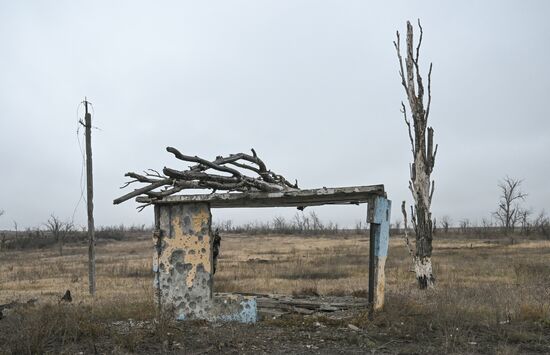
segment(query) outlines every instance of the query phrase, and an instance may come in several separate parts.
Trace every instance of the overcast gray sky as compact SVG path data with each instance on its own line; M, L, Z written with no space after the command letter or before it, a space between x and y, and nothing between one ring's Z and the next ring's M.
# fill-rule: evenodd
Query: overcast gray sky
M537 211L550 208L549 174L550 170L550 1L404 1L380 2L356 1L68 1L0 1L0 165L1 169L0 206L6 213L0 219L0 229L12 228L14 219L21 228L39 226L53 213L64 219L70 218L81 194L81 155L77 140L77 105L86 95L95 107L94 125L102 129L93 131L96 225L153 223L152 209L137 213L135 201L113 206L126 172L166 166L186 168L163 150L169 144L188 154L206 157L255 149L272 170L299 181L302 188L383 183L394 204L393 218L400 218L399 205L402 200L412 201L407 187L410 152L407 134L399 108L404 95L398 75L396 55L392 44L397 28L403 33L406 21L421 18L425 33L421 56L425 74L429 61L433 61L433 103L430 117L439 149L434 175L436 182L433 210L435 216L449 215L456 221L463 218L479 221L495 209L498 196L497 181L506 175L524 179L523 188L529 194L525 205ZM293 216L295 209L271 209L263 210L214 210L214 217L239 222L270 219L273 215ZM317 207L320 217L348 226L365 217L365 207ZM74 221L85 226L85 204L81 202Z

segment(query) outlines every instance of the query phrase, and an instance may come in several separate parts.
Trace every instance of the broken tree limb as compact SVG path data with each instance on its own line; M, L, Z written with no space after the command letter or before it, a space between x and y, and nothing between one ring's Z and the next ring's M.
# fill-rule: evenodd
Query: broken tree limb
M119 204L132 198L135 197L139 196L157 188L159 188L163 186L167 183L171 183L169 179L159 181L155 182L150 185L137 189L118 198L113 201L114 204Z
M409 239L408 232L408 222L406 210L406 203L404 200L401 207L404 221L404 238L406 246L410 256L414 259L414 253Z
M175 148L171 147L167 147L166 150L169 152L173 153L176 158L184 161L200 163L198 164L217 170L230 173L235 176L241 176L240 172L234 169L208 161L197 156L189 156L185 155L180 152ZM204 168L200 170L205 170Z
M186 155L173 147L167 147L166 151L173 154L175 158L182 161L197 163L186 170L181 170L164 167L161 173L153 169L148 169L142 174L130 172L124 175L132 179L124 184L121 188L125 188L134 183L143 183L148 184L114 200L113 204L118 204L138 196L146 197L151 201L156 201L186 189L203 189L245 192L274 192L295 191L299 190L297 181L293 184L281 175L268 170L265 164L252 148L252 155L243 153L233 154L226 157L219 156L212 161L196 156ZM245 175L252 172L254 176Z

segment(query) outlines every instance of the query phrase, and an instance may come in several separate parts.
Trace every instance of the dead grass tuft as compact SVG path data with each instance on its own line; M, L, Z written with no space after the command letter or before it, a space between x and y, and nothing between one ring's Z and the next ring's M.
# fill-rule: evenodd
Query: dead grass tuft
M319 293L317 287L307 287L299 290L296 290L292 292L292 295L296 297L301 296L319 296Z

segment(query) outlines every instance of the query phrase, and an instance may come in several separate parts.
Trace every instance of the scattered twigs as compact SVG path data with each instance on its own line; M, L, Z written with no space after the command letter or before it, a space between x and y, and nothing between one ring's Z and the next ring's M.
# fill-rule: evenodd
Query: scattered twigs
M218 190L246 192L255 191L273 192L299 190L297 181L293 184L280 175L268 170L265 164L252 148L252 155L243 153L233 154L226 157L218 156L215 160L210 161L197 156L189 156L172 147L167 147L166 150L171 153L180 161L197 163L186 170L180 170L164 167L162 173L153 169L147 169L141 174L130 172L124 175L132 179L120 188L125 188L134 183L144 183L149 185L136 189L114 200L115 205L141 195L145 195L154 200L160 199L186 189L210 189L214 192ZM243 172L251 172L258 176L248 176ZM143 205L138 208L141 210L148 205ZM217 171L217 174L210 173L211 170Z

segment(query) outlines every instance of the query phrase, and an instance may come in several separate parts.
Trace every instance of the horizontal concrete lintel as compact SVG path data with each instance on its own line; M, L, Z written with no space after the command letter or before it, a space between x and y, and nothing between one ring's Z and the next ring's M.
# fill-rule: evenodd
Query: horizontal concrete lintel
M232 208L255 207L297 207L316 206L328 204L354 204L365 203L378 196L386 196L384 189L384 185L371 185L369 186L360 186L308 189L294 191L268 192L226 193L203 194L191 195L175 195L166 197L160 200L156 200L146 197L137 197L136 201L140 203L167 204L188 204L201 202L205 202L209 203L211 208Z

